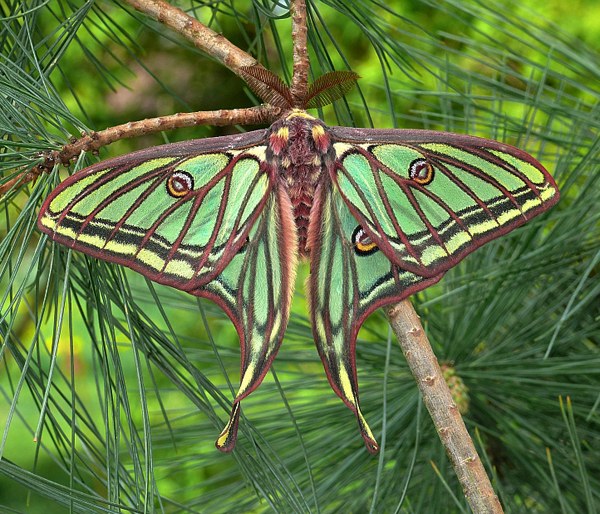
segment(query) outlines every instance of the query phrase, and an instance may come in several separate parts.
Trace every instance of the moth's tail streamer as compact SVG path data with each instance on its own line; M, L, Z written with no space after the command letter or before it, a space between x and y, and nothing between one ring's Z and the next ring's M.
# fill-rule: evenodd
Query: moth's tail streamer
M234 449L237 439L237 435L239 422L239 418L241 410L241 402L235 402L232 409L228 423L226 425L217 439L215 443L216 448L223 452L230 452Z
M365 443L367 450L372 454L377 454L380 448L378 443L371 432L370 428L362 414L358 406L358 402L356 402L356 411L355 411L357 418L361 434Z

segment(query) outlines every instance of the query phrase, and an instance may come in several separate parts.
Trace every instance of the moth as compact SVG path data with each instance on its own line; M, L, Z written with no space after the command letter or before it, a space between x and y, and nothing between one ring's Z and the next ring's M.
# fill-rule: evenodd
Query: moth
M231 451L236 443L241 401L261 383L282 342L289 316L298 258L309 259L310 271L307 287L314 339L332 389L355 414L368 451L376 453L379 447L360 409L355 354L357 334L366 317L375 309L399 301L439 281L447 270L481 245L517 227L555 204L560 196L554 180L539 162L523 151L509 145L472 136L424 130L388 130L330 127L306 112L306 108L323 105L344 94L356 75L335 72L315 81L301 103L293 99L288 87L271 72L244 70L248 84L268 103L281 107L283 115L268 128L235 135L163 145L97 163L66 179L44 200L37 226L55 241L91 256L129 267L152 280L216 302L234 323L241 345L241 380L229 420L215 444L221 451Z

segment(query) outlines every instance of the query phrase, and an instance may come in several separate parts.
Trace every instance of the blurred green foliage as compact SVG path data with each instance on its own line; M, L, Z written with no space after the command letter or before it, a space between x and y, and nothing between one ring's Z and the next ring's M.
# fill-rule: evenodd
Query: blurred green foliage
M3 197L0 254L0 508L10 512L265 512L466 512L467 507L405 363L381 314L373 315L364 326L357 350L362 404L383 448L379 458L370 457L363 447L352 415L330 390L312 341L300 276L292 317L283 346L265 383L245 401L239 444L233 455L218 454L212 443L224 423L239 376L239 350L234 327L215 305L149 282L135 274L42 241L34 226L39 203L67 171L60 170ZM600 98L600 6L593 0L536 2L418 1L332 1L311 3L310 36L313 77L331 69L351 68L362 76L357 91L320 114L330 124L427 128L466 132L522 146L545 163L560 183L563 197L557 209L469 257L438 285L419 295L415 301L438 356L468 399L465 416L507 512L597 512L600 492L598 391L600 370L599 254ZM240 80L168 30L116 2L32 2L30 6L9 0L2 5L0 80L1 169L5 180L36 161L39 151L58 147L80 132L174 112L250 106L256 102ZM288 79L291 68L290 27L286 9L260 2L182 2L178 4ZM233 132L239 129L202 127L119 142L99 153L104 158L164 142ZM94 156L84 156L72 169L94 161Z

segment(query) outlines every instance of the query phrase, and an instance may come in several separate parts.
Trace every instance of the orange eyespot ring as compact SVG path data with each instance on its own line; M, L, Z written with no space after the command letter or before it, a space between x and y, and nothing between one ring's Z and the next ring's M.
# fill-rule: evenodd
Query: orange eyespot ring
M364 256L372 254L378 250L378 246L364 230L361 226L357 226L354 231L352 237L352 241L356 253L361 256Z
M179 198L184 196L193 190L194 185L193 178L190 174L186 172L176 171L172 175L168 177L166 185L167 185L167 191L172 197Z
M434 170L432 165L426 159L417 159L412 162L409 167L409 177L416 182L421 185L426 185L432 182L434 175Z

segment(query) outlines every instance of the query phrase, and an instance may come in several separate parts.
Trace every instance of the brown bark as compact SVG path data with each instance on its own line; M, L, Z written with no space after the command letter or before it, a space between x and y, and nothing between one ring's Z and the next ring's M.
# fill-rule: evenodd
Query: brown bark
M308 74L310 65L309 61L307 43L307 16L305 0L296 0L291 2L292 31L293 49L293 72L292 83L290 89L296 107L303 107L308 94Z
M423 328L409 299L386 309L386 313L422 395L427 408L461 485L466 498L473 512L477 514L501 514L503 511L465 425L442 374L440 367Z

